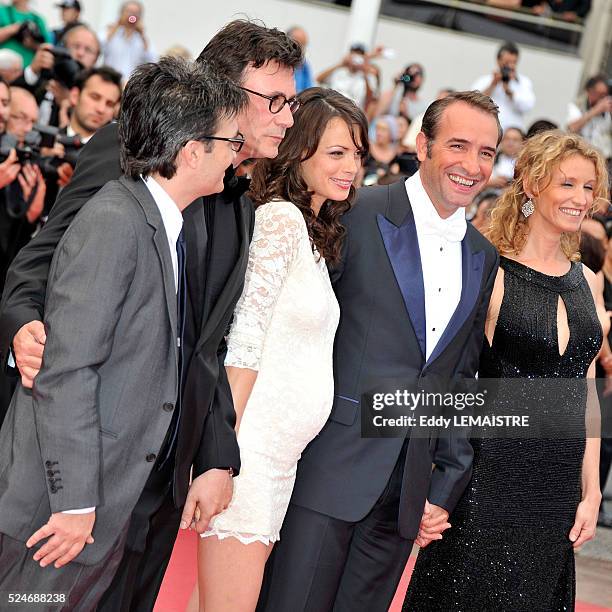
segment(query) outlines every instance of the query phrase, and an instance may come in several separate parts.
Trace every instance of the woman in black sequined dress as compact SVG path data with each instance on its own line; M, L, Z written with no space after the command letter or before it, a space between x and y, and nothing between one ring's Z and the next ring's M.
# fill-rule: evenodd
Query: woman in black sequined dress
M574 609L575 591L574 549L593 537L601 495L598 480L599 438L575 436L571 439L474 438L473 478L449 520L451 526L441 538L420 551L403 608L404 612L553 612ZM594 274L578 262L579 227L583 219L607 192L606 168L598 152L577 136L548 131L529 140L517 162L515 179L494 210L488 236L503 256L490 303L479 373L480 378L594 378L594 361L603 340L593 298ZM578 418L583 425L587 408L593 409L593 393L579 401L570 395L555 398L569 417ZM530 198L533 208L525 204Z

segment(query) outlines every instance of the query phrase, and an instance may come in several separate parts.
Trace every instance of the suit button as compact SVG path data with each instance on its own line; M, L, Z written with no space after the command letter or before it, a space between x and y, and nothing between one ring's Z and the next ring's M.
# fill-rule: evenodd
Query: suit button
M49 477L53 477L55 473L55 471L51 470L47 470L47 474Z
M57 493L57 489L56 487L52 485L50 488L51 493L53 493L53 494Z
M151 462L155 461L156 457L156 454L152 453L151 453L146 456L146 460L147 462Z
M51 465L53 465L51 461L46 461L45 464L46 467L49 468L53 466Z
M174 410L174 404L173 404L169 402L163 404L163 410L167 412L170 412Z

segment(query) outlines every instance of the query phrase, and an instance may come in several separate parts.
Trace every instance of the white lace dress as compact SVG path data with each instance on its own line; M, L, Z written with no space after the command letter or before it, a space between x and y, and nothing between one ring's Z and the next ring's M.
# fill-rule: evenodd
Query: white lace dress
M294 485L297 463L305 447L321 430L331 411L333 394L332 354L334 337L339 318L339 307L331 286L325 261L312 251L305 221L299 209L289 202L273 201L257 208L244 290L236 308L233 324L229 335L226 365L256 370L258 375L243 415L238 435L241 458L241 472L234 480L234 497L227 509L212 520L208 530L201 536L234 537L245 543L259 541L267 544L277 541Z

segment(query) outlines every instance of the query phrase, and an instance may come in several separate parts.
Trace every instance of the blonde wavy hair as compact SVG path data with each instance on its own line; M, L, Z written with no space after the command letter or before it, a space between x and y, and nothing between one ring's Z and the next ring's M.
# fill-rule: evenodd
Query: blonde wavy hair
M527 220L520 210L528 198L524 190L524 184L534 191L537 207L537 196L547 189L551 182L553 173L563 161L574 155L579 155L585 159L592 161L595 167L596 181L593 192L593 203L586 215L591 215L596 208L608 199L608 174L605 160L598 150L576 134L567 134L555 129L538 134L527 140L517 160L512 183L502 194L491 212L491 223L485 235L502 255L518 255L524 247L529 230ZM561 234L561 248L570 261L580 261L579 245L580 232Z

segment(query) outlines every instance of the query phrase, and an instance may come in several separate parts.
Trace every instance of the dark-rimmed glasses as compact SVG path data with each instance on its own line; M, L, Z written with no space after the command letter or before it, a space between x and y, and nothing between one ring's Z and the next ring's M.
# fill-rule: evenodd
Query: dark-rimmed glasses
M269 111L273 114L277 114L281 112L285 105L289 105L289 109L292 114L296 112L300 106L299 100L295 97L289 99L282 94L277 94L273 96L265 95L245 87L239 87L244 91L248 92L263 98L269 100Z
M232 150L237 153L240 152L245 142L244 136L240 132L234 137L226 137L206 136L201 139L204 140L216 140L229 142Z

